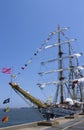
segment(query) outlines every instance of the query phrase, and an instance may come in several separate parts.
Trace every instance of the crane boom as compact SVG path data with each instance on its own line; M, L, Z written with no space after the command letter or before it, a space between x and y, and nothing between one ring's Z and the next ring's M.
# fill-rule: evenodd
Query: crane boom
M38 107L43 108L47 108L47 105L42 102L31 95L22 89L18 84L10 82L9 84L13 89L17 91L21 94L27 99L29 100L38 106Z

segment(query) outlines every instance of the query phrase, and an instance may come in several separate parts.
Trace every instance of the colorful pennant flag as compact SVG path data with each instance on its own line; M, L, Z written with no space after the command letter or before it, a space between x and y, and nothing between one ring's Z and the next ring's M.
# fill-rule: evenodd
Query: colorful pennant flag
M43 50L45 46L45 44L51 40L52 36L56 34L56 31L54 31L49 34L47 39L42 43L44 44L41 44L41 47L37 49L35 53L32 55L37 56L37 54ZM25 65L21 67L21 70L25 70L25 67L26 69L31 62L32 62L32 58L31 58L26 62L28 63L24 64ZM12 69L10 68L3 68L2 71L2 73L9 74L11 73ZM16 78L18 74L19 75L22 73L19 72L15 75L11 75L11 78Z
M54 35L57 33L54 31L50 33L49 32L49 36Z
M50 40L50 37L49 37L44 41L47 42Z
M25 64L25 67L27 67L27 64Z
M2 120L3 124L4 123L8 121L8 116L5 116Z
M18 76L14 75L11 75L11 78L16 78Z
M20 68L23 70L26 68L22 67Z
M8 103L10 102L10 98L6 99L3 101L3 104Z
M4 110L4 112L9 112L9 107L6 107Z
M2 68L2 73L9 74L11 74L12 69L10 68Z
M29 64L33 61L31 60L32 59L28 60L28 64Z

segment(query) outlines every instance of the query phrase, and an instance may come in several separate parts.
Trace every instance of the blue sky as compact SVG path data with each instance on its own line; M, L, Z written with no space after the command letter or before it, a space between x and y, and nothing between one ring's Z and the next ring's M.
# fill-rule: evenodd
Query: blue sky
M36 83L38 82L38 76L36 76L36 71L37 73L40 69L41 68L37 66L39 60L39 56L36 56L32 61L32 62L27 69L22 71L21 68L29 59L33 57L35 52L41 45L48 36L49 33L57 28L58 24L63 27L70 27L70 31L69 29L68 34L72 38L77 38L77 43L73 46L75 46L75 51L84 52L84 22L84 0L0 0L0 62L0 70L4 67L13 67L13 71L14 73L21 72L21 74L17 77L18 78L14 81L20 83L21 87L27 91L29 91L33 95L38 98L42 99L40 90L36 87ZM9 85L10 79L10 75L0 73L0 106L4 108L3 101L3 100L9 97L11 98L10 107L23 107L28 105L11 89ZM82 65L84 60L84 59L82 59Z

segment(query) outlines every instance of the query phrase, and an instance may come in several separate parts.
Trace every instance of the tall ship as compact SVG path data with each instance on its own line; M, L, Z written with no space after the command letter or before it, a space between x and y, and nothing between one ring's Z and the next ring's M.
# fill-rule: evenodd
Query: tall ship
M37 107L44 117L47 117L48 114L50 118L68 115L77 113L81 111L81 107L84 101L84 78L83 73L84 65L79 65L79 58L84 54L80 52L75 52L73 48L72 49L72 45L76 43L76 39L71 39L65 35L65 32L70 28L62 28L58 25L57 29L49 34L49 36L44 44L43 43L41 47L38 51L42 53L46 52L47 54L46 53L47 58L43 61L40 62L40 64L45 71L40 71L38 74L41 80L40 81L42 82L38 82L37 85L42 91L46 89L46 93L48 93L49 88L54 88L54 91L48 100L44 101L44 102L31 95L31 94L27 92L19 86L20 85L16 83L11 81L9 84L15 92L20 94L28 100L37 106ZM51 54L52 55L50 59L49 58L48 54L50 55ZM54 52L55 56L52 58ZM48 77L49 75L49 79ZM43 78L43 82L42 80Z

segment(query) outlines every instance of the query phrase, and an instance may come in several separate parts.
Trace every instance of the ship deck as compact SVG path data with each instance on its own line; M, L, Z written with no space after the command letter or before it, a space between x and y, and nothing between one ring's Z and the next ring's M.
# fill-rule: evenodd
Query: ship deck
M0 128L0 130L74 130L79 129L84 130L84 113L80 114L72 115L60 118L55 118L49 121L44 121L31 123L19 125L13 126L2 128Z

